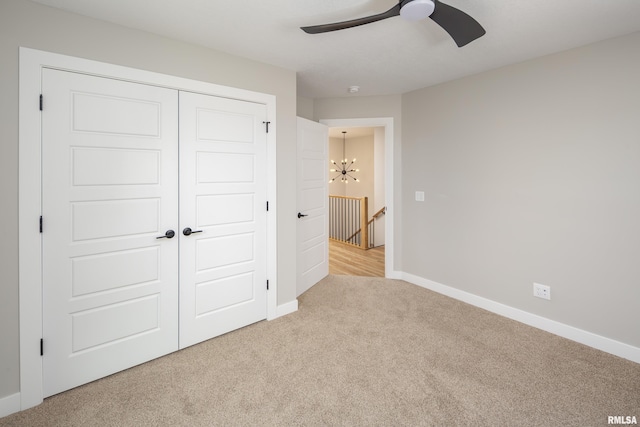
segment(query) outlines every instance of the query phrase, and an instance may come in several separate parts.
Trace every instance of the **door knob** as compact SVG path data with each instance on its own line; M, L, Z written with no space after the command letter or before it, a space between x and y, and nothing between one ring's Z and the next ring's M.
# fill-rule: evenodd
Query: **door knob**
M166 231L165 235L157 237L157 239L166 238L170 239L174 237L175 236L175 232L173 230L169 230L167 231Z
M203 230L198 230L194 231L190 228L188 227L184 229L183 230L183 234L186 236L188 236L195 233L201 233L202 231Z
M303 214L299 212L297 215L298 218L300 218L308 216L307 214Z

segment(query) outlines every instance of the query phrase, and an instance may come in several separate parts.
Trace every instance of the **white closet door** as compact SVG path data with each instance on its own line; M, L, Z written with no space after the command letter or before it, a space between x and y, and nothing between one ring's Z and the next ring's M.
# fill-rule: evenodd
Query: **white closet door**
M43 322L44 342L43 375L44 395L48 396L166 354L178 349L178 192L177 183L178 93L172 90L55 70L43 70L44 111L42 115L43 221ZM175 230L176 238L160 238L169 229Z
M197 94L180 92L180 165L181 173L180 196L180 348L186 347L266 318L266 248L267 212L266 208L267 170L265 121L267 113L264 105ZM188 228L192 229L192 234L183 231Z

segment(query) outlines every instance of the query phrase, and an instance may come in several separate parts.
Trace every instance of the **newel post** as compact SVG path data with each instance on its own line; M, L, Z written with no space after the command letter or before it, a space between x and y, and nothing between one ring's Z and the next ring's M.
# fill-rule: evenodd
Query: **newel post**
M368 228L367 224L368 222L368 197L362 197L361 200L360 219L361 241L360 245L362 249L368 249L369 245L369 241Z

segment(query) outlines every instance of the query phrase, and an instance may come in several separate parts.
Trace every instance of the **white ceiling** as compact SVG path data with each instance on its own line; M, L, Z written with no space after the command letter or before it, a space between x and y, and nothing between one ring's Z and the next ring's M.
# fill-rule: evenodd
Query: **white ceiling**
M300 30L300 26L315 25L357 18L386 11L395 4L397 0L258 0L252 1L208 0L33 0L42 4L245 57L296 71L298 78L298 95L310 98L398 94L491 69L633 32L640 31L640 0L444 0L448 4L464 11L476 19L487 31L486 35L462 48L458 48L448 34L432 21L407 22L398 17L354 28L325 34L309 35ZM350 95L346 90L351 84L362 87L358 95Z

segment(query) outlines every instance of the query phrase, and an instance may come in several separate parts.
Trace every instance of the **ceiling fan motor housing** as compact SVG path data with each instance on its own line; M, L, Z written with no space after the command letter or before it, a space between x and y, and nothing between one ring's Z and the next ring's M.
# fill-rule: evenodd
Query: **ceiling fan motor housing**
M435 8L435 3L431 0L402 0L400 4L400 14L403 19L410 21L416 21L424 19L430 16L433 12Z

